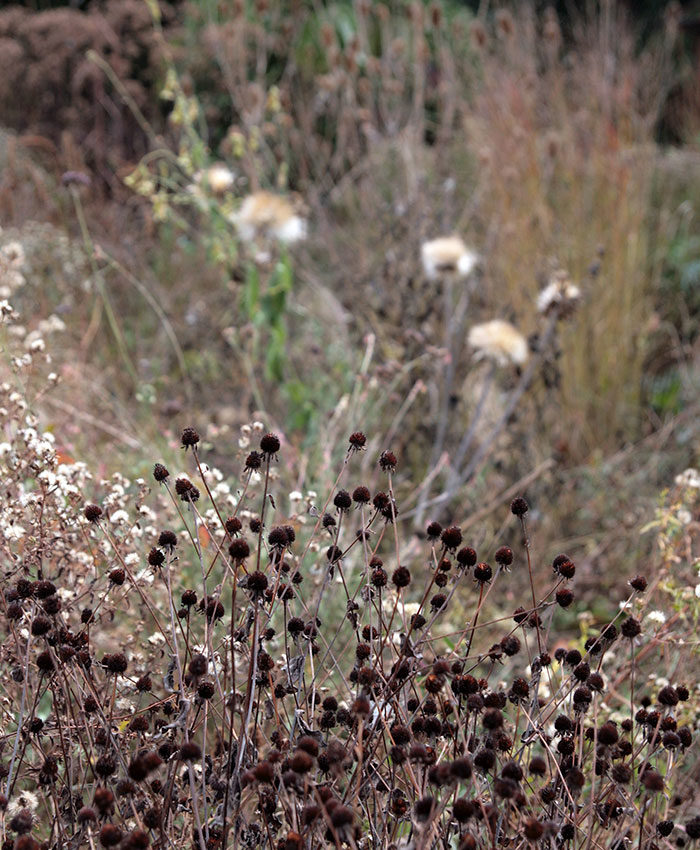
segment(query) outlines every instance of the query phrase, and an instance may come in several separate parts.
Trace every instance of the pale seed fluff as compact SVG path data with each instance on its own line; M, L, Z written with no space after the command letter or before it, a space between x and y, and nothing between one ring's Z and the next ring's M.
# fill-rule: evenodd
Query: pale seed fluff
M231 221L235 225L242 240L253 241L260 236L270 238L286 244L291 244L304 239L307 234L307 221L297 214L293 206L287 198L267 191L260 191L246 197L238 211L232 214Z
M497 318L488 322L473 326L469 331L468 340L469 344L475 351L475 356L479 358L491 359L501 366L511 363L517 365L522 365L527 361L529 353L527 340L513 325Z
M425 274L429 279L434 280L445 274L451 274L465 279L478 263L478 255L469 249L459 236L446 236L425 242L421 247L421 256Z
M694 468L688 468L674 478L676 485L688 487L696 489L700 489L700 472Z
M198 175L199 181L207 186L214 194L221 195L233 188L235 180L235 174L223 163L215 163L203 172Z
M556 309L566 313L573 311L581 298L581 291L570 279L567 272L560 270L552 275L548 284L539 294L537 300L537 308L540 313L547 314Z

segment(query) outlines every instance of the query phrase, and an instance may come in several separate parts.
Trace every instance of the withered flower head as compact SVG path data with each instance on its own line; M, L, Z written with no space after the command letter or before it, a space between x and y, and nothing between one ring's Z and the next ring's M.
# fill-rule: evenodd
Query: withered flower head
M279 437L276 434L268 433L261 438L260 444L260 448L263 454L269 456L275 455L279 452L281 445Z
M187 427L183 429L181 437L181 445L186 450L197 445L200 440L200 435L193 427Z
M102 508L97 505L93 504L88 504L84 510L84 515L86 519L90 522L97 522L103 513Z
M153 475L155 480L160 483L165 481L169 476L170 473L164 465L160 463L155 463L153 470Z
M397 466L397 459L394 453L388 450L382 452L379 459L379 465L382 470L390 473L394 472Z
M366 437L364 433L358 431L352 433L349 438L350 448L351 451L359 451L364 450L366 443Z

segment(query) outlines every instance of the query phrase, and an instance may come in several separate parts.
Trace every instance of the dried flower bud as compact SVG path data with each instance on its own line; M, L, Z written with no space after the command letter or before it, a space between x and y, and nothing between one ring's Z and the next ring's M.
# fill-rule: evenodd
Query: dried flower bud
M200 436L194 428L190 427L187 427L183 429L181 436L181 443L183 448L187 449L196 446L200 440Z
M281 445L280 440L276 434L268 433L261 438L260 445L260 449L264 455L271 456L275 455L279 452Z
M160 463L155 463L153 470L153 474L155 481L161 483L166 481L170 474L168 470L164 465Z
M84 510L84 515L86 519L90 522L97 522L103 513L102 508L97 505L93 504L88 504Z

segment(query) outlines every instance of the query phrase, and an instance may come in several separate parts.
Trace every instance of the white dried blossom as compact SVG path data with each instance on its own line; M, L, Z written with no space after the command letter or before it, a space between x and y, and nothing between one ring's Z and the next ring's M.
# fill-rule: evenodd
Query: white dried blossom
M37 795L29 791L23 791L10 800L7 807L7 816L9 820L22 809L26 809L33 813L37 810L39 802Z
M539 294L537 300L537 308L539 312L546 315L555 310L563 314L568 314L577 306L581 298L581 290L571 281L567 271L559 270L552 275L548 284Z
M501 366L506 366L509 362L517 365L522 365L527 361L529 354L528 343L524 336L510 323L499 319L495 319L472 327L469 332L468 337L469 345L475 349L475 357L491 359Z
M129 516L126 510L120 509L110 514L110 523L117 525L122 525L127 524L129 520Z
M649 620L656 624L663 625L666 621L666 615L662 611L658 610L654 610L649 612L647 616Z
M694 468L688 468L674 478L676 485L681 486L688 487L696 489L700 489L700 472Z
M23 538L26 534L25 528L17 524L13 524L5 527L3 530L4 537L9 542L15 542Z
M306 220L297 214L292 204L285 197L266 191L260 191L246 197L238 211L228 217L238 231L240 238L249 243L260 237L270 238L286 244L291 244L306 238L308 227Z
M21 267L25 261L25 253L22 244L18 241L13 241L5 244L0 250L1 255L0 259L9 266L15 268Z
M465 278L469 275L478 263L478 255L467 247L461 238L457 236L446 236L425 242L421 247L421 258L426 275L429 279L434 280L445 274L455 275Z

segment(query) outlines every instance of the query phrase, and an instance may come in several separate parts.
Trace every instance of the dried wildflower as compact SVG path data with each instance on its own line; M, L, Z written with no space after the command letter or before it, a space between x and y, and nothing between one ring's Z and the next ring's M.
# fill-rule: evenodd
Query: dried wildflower
M455 551L460 545L463 539L461 529L457 526L450 526L442 531L441 540L446 550Z
M147 557L148 565L155 567L160 567L165 561L165 557L162 551L156 548L152 548L149 552Z
M260 445L260 449L263 455L272 456L276 455L279 452L281 444L278 436L272 433L268 433L261 438Z
M199 500L200 494L198 488L193 485L188 479L183 477L176 479L175 488L176 492L182 501L193 503Z
M488 322L473 326L469 331L468 338L469 345L475 350L477 358L486 358L492 360L502 367L510 363L521 366L527 361L529 353L527 340L513 325L503 320L496 319Z
M254 571L247 576L247 588L253 596L259 597L264 593L268 586L268 580L264 573L260 571Z
M85 507L84 511L84 515L86 519L90 522L96 523L100 518L102 516L103 512L102 508L97 505L90 504Z
M235 563L240 563L250 555L250 548L248 542L243 538L235 538L228 547L229 554Z
M506 568L512 565L514 557L511 547L503 546L496 551L494 557L495 561L502 567Z
M556 593L556 601L559 606L563 608L567 608L573 603L574 599L574 594L570 589L566 588L559 588Z
M384 450L381 455L378 462L380 467L384 472L393 473L397 466L397 459L394 453L388 450Z
M158 536L158 544L161 548L173 550L177 545L177 536L174 531L171 531L167 530L161 532Z
M340 489L335 495L333 501L334 506L341 512L349 510L352 504L352 499L349 493L345 490Z
M578 305L581 299L581 290L573 284L567 272L558 269L552 276L548 284L539 294L537 300L537 310L545 316L555 312L561 317L569 316Z
M637 575L629 582L630 586L635 590L640 593L645 591L647 587L647 580L645 576L641 575Z
M250 472L258 470L262 466L263 458L263 454L257 451L251 451L247 457L244 466L245 466L245 470Z
M392 581L397 588L399 589L407 587L411 581L411 575L409 570L404 566L400 566L392 573Z
M368 488L364 486L357 486L353 491L352 495L352 499L356 504L361 505L370 503L371 496L370 492Z
M110 571L109 575L109 579L111 583L117 586L121 586L124 582L126 577L124 569L120 567L116 567Z
M349 438L350 450L355 452L364 450L366 443L366 437L364 433L358 431L352 433Z
M202 171L197 172L194 176L194 184L198 187L202 186L209 189L215 195L223 195L233 189L235 182L235 174L225 163L217 162Z
M127 658L124 653L118 652L119 653L107 654L103 657L102 664L111 674L120 675L126 671L128 664Z
M304 239L307 234L308 226L306 220L297 214L291 203L284 197L265 191L259 191L246 197L238 211L230 216L231 222L235 225L241 239L249 243L260 237L273 239L286 244L292 244Z
M641 625L637 619L633 617L628 617L620 624L620 631L623 636L627 638L632 639L641 634Z
M195 761L201 759L201 747L193 741L188 741L181 746L177 756L180 761Z
M523 497L516 497L511 503L510 509L512 513L516 516L521 517L525 515L528 511L529 507L526 501Z
M488 583L491 579L493 574L492 569L487 563L478 563L474 569L474 579L478 582L482 584Z
M153 470L153 476L156 481L160 483L164 482L169 476L169 472L165 466L160 463L155 463Z
M105 847L114 847L120 843L123 835L121 829L116 825L112 823L105 823L102 827L99 833L99 842Z
M200 435L193 427L187 427L183 429L181 436L181 446L186 449L196 446L200 440Z
M700 839L700 816L695 816L685 824L686 833L688 837L692 840Z
M478 255L469 250L461 238L457 236L447 236L438 238L424 243L421 247L421 257L425 273L429 279L434 280L446 274L455 275L462 278L466 278L478 264Z

